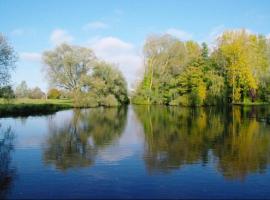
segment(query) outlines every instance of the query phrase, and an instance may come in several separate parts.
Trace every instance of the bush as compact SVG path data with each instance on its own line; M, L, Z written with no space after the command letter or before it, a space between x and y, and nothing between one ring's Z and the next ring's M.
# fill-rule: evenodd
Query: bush
M49 90L47 95L48 99L59 99L61 95L61 92L57 89L53 88Z

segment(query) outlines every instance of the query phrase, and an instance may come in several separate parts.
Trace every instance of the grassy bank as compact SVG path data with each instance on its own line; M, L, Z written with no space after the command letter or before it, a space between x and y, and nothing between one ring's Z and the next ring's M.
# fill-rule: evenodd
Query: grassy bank
M73 106L72 101L70 100L58 100L28 99L16 99L8 102L4 101L6 100L0 99L0 117L13 116L21 116L36 115L51 114L57 111L65 109L72 108Z

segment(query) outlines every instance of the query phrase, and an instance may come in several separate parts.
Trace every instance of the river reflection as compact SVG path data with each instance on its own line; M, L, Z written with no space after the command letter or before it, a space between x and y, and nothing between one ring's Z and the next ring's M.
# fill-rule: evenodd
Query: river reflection
M244 107L236 106L219 109L214 107L192 108L157 106L129 106L116 108L99 108L61 111L52 115L40 116L31 116L23 118L0 118L0 139L0 199L5 198L15 199L28 198L60 199L75 198L80 199L99 198L103 199L114 198L118 199L125 198L185 198L223 198L270 198L270 107L265 106L257 107Z
M184 165L198 163L207 164L209 160L213 160L217 170L226 178L231 179L239 179L243 180L249 173L265 171L270 161L270 126L267 122L266 116L269 110L262 107L236 107L220 110L213 107L207 108L195 108L193 109L187 108L156 106L149 107L135 106L135 110L139 119L143 125L145 134L145 153L144 158L147 169L150 173L157 172L169 172L174 169L179 169Z
M93 164L98 150L107 145L113 143L114 140L118 139L121 135L125 126L126 122L127 109L123 107L116 109L112 108L112 109L97 108L89 110L74 110L71 118L66 120L62 124L52 118L48 122L48 137L45 144L44 155L44 160L46 164L54 164L58 169L65 170L69 168L89 166Z
M14 168L12 168L11 163L11 153L13 150L14 133L12 132L10 127L5 130L4 131L0 125L0 199L4 198L9 190L16 173Z

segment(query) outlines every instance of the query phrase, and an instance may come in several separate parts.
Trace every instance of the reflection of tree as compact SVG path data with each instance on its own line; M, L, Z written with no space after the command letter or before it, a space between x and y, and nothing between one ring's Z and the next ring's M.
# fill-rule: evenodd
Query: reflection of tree
M145 157L146 165L150 171L156 169L164 171L167 171L173 168L177 168L184 164L197 162L201 160L203 162L207 160L208 149L210 145L222 132L224 127L222 125L220 117L213 112L207 114L204 109L192 109L173 107L145 107L139 106L134 108L143 123L145 130L145 135L147 143ZM209 127L209 117L211 115L213 123Z
M53 119L49 121L49 137L46 144L44 155L44 159L46 163L54 163L59 169L64 170L75 167L82 167L91 165L94 161L98 148L107 145L120 136L126 123L126 116L127 112L126 108L92 108L94 109L80 110L75 110L71 119L61 126L53 121Z
M1 199L4 198L9 188L11 183L14 178L15 174L15 170L11 168L11 153L13 150L13 145L14 135L10 128L9 128L5 131L0 131L0 197Z
M261 108L247 108L235 107L222 111L215 108L199 108L195 109L187 108L149 106L151 107L136 106L135 110L139 119L142 121L144 127L146 140L145 161L146 165L150 172L156 170L166 172L186 164L201 162L206 164L210 154L217 158L217 168L226 178L244 178L248 173L255 172L260 172L265 169L270 160L270 145L269 124L258 122L258 117L263 115L265 116L267 112ZM213 153L209 154L210 150Z
M220 141L215 144L214 153L219 159L218 168L223 174L227 178L231 179L235 178L244 179L249 173L256 172L263 172L266 168L270 161L270 137L269 126L265 124L258 121L258 118L254 118L254 116L262 116L262 112L266 112L264 109L251 107L249 108L234 107L231 111L230 116L227 123L226 137ZM246 118L251 117L253 118Z

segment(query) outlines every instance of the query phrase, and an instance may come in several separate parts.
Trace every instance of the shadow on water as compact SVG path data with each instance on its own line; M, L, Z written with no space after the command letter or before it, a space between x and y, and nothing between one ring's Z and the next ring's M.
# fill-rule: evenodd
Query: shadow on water
M66 170L72 168L91 166L94 162L98 150L109 145L118 139L121 135L126 125L127 111L127 107L121 107L117 108L97 108L81 110L74 110L71 118L63 123L59 123L51 118L48 124L49 133L46 141L43 158L45 163L54 165L61 170Z
M0 127L0 199L4 199L9 191L9 190L14 179L16 174L15 169L11 167L11 154L14 149L13 144L14 138L14 134L11 130L11 128L9 128L5 130L1 130L1 125Z
M186 108L158 106L134 106L134 109L143 126L145 134L145 149L144 158L146 167L149 173L161 172L168 173L174 169L178 169L185 165L199 163L206 166L209 162L213 162L217 169L226 179L237 179L244 180L247 175L251 173L263 173L270 162L270 126L266 120L270 113L269 108L265 107L245 107L235 106L222 109L218 109L214 107L202 108Z

